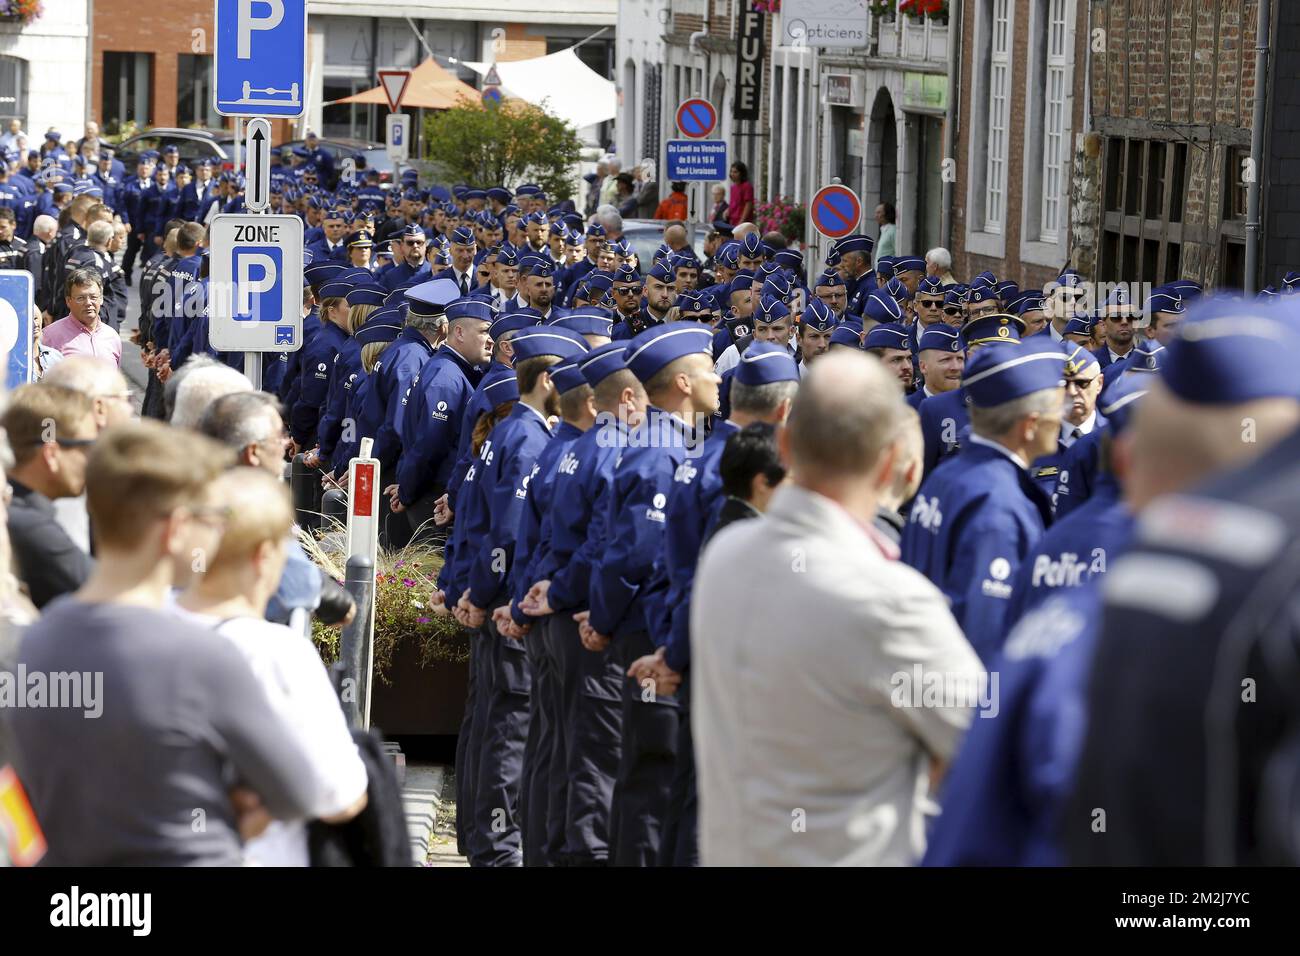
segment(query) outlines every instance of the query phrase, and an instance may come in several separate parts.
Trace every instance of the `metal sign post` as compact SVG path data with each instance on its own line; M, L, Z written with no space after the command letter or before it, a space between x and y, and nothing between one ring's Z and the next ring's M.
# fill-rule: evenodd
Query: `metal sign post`
M350 495L347 526L347 563L346 584L357 606L356 615L351 625L344 629L341 639L340 655L345 665L345 679L350 678L354 692L350 700L345 696L345 706L357 726L369 728L372 696L375 577L378 547L378 529L381 513L380 498L381 478L379 461L371 456L372 438L363 438L358 456L350 461L348 486Z

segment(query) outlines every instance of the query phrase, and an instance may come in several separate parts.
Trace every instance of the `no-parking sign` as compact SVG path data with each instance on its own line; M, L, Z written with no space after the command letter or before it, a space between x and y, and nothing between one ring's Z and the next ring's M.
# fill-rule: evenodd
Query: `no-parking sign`
M834 184L823 187L814 195L811 205L812 221L818 232L830 239L838 239L856 232L861 219L862 207L859 198L852 190L845 186Z

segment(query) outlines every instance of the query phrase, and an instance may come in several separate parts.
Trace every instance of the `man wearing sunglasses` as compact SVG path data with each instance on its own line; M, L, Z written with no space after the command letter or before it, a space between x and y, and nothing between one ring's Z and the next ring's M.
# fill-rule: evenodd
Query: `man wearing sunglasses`
M97 436L92 399L77 390L39 382L13 391L2 421L16 460L8 478L14 493L7 520L18 578L25 584L34 604L40 609L55 598L79 589L89 577L93 562L58 522L53 502L61 498L76 498L85 490L88 453Z
M936 278L927 276L919 281L910 304L910 310L915 314L918 337L927 327L945 322L946 317L944 310L946 294L942 283Z
M1049 320L1047 334L1054 340L1059 342L1064 338L1066 326L1070 320L1081 313L1081 301L1086 295L1082 278L1076 271L1067 268L1053 283L1049 283L1044 292L1044 310Z

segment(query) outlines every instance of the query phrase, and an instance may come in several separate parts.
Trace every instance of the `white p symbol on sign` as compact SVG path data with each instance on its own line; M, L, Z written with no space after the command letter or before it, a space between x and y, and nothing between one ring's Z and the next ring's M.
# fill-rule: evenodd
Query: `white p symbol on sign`
M254 30L271 31L282 22L284 15L284 0L239 0L237 43L237 58L243 60L251 59L251 34ZM254 17L251 10L256 3L270 8L269 15L261 17Z
M277 279L277 272L274 260L269 255L262 253L237 253L237 276L236 285L238 292L235 315L240 316L253 316L253 296L275 289ZM261 270L261 277L255 280L252 276L254 268Z

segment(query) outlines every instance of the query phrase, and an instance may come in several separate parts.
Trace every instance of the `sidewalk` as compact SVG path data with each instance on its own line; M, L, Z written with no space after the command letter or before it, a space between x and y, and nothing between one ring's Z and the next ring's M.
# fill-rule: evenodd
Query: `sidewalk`
M442 867L463 867L468 865L466 859L456 853L454 787L454 778L451 768L439 765L421 764L408 764L402 796L414 858L419 865Z

